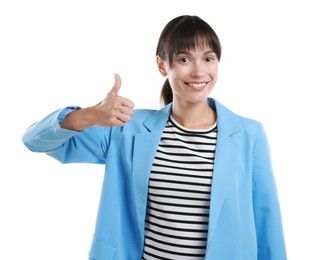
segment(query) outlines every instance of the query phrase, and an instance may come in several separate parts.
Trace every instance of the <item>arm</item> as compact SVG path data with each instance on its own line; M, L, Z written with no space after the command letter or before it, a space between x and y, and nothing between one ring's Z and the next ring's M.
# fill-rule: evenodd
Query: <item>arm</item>
M26 147L35 152L44 152L52 156L62 162L99 162L103 156L102 151L104 147L103 139L106 135L106 132L110 131L110 126L121 126L130 119L133 112L133 102L117 95L121 85L121 78L116 74L116 80L112 89L102 101L95 106L88 107L83 109L76 107L71 107L61 110L57 110L38 122L29 127L23 136L23 141Z
M262 126L260 126L259 133L255 145L253 155L253 200L254 214L258 246L258 260L283 260L287 259L285 245L279 201L276 186L275 179L273 173L269 147L266 135Z

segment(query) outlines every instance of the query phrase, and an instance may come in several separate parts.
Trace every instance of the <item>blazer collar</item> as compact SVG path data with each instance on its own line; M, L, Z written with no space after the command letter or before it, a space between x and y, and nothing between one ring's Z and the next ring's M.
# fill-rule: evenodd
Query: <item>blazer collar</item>
M171 113L172 103L169 104L161 109L156 111L153 115L150 116L146 119L143 122L144 127L146 127L149 132L156 131L158 132L163 131L165 124L166 124L170 114Z
M212 98L208 98L208 104L217 114L218 122L218 126L219 132L222 132L230 136L235 133L241 129L241 125L238 116L219 102ZM172 103L171 103L161 109L156 111L154 114L143 121L143 125L146 127L149 132L154 131L163 131L165 125L171 112L172 107Z
M241 128L241 126L239 118L236 114L217 101L212 98L208 98L208 103L211 108L217 113L218 127L218 129L219 133L223 133L229 136L230 136L242 129Z

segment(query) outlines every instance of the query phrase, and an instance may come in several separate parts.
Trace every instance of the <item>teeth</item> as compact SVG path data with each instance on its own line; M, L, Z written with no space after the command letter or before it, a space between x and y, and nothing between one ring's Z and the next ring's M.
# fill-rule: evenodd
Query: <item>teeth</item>
M205 86L206 83L190 83L190 86L196 88L203 88L201 87Z

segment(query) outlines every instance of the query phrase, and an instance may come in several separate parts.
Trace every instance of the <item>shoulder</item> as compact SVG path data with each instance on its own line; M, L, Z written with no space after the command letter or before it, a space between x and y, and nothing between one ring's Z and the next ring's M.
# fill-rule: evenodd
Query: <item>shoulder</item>
M249 131L255 131L261 128L263 123L253 118L247 117L246 117L242 115L235 114L238 118L242 126L242 128L247 129Z
M262 123L254 119L246 117L239 115L237 115L241 123L241 127L244 132L247 136L255 139L265 134L264 132L264 128Z
M132 119L135 120L144 120L148 117L152 115L158 111L159 110L153 109L135 109L133 112Z
M132 114L130 121L126 124L133 125L142 124L143 122L149 118L154 117L155 114L158 113L159 110L153 109L135 109L133 112L133 116Z
M262 130L263 132L263 124L259 121L255 119L241 115L233 111L222 104L216 100L214 100L214 103L218 118L218 126L230 133L230 132L242 130L243 131L251 136L258 135Z

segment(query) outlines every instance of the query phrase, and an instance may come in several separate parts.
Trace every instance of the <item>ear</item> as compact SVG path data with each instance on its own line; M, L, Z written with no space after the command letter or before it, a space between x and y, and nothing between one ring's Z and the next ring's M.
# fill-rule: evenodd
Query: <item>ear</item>
M156 60L158 68L159 72L160 70L161 75L165 77L166 75L167 77L167 73L165 61L163 60L158 56L156 56Z

